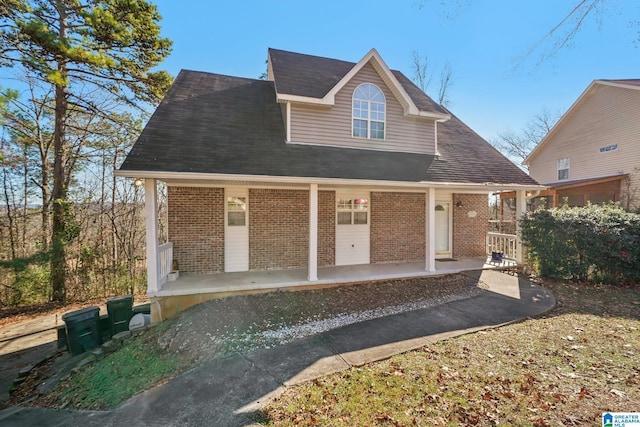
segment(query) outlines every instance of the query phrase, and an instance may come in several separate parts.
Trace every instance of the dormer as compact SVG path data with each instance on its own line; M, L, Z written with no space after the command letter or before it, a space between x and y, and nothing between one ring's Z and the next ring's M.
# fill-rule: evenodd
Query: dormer
M274 81L277 102L281 104L286 128L286 143L324 145L360 149L431 154L437 154L437 123L448 120L450 116L447 111L432 100L400 72L390 70L375 49L370 50L357 64L343 61L270 49L268 61L268 79Z

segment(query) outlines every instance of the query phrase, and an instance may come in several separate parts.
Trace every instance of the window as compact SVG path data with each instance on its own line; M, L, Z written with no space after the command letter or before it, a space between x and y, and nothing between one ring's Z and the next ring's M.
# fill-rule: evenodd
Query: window
M246 226L247 197L227 197L227 226Z
M353 96L353 107L352 111L353 123L353 127L352 136L357 138L378 139L385 139L385 124L386 104L385 97L381 90L376 86L367 82L358 86L355 90Z
M600 153L604 153L614 151L618 149L618 144L613 144L605 147L601 147L599 150Z
M569 179L569 170L570 164L568 156L567 158L562 158L557 161L558 180L565 180Z
M347 225L351 224L360 225L364 225L368 224L368 199L338 199L337 204L337 223L340 225Z

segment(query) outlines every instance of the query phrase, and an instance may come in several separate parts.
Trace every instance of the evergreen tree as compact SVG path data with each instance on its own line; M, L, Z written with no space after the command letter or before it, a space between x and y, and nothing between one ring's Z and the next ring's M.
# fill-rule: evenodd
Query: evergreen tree
M161 18L156 7L145 0L4 0L0 5L0 65L6 67L21 66L30 74L54 86L54 127L53 131L54 161L52 198L51 263L52 300L61 302L65 300L66 251L65 247L70 237L66 225L69 203L67 196L71 158L68 139L69 111L76 108L96 112L101 112L91 97L85 97L87 93L101 91L137 107L141 103L158 103L172 81L166 71L152 71L171 52L171 41L161 36L159 23Z

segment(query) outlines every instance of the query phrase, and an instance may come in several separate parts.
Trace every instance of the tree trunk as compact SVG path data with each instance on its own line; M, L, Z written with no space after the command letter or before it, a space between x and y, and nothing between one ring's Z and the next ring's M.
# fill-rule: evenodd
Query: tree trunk
M67 192L65 186L64 159L65 143L64 139L65 133L65 119L67 111L67 94L64 86L56 84L55 111L54 150L53 199L53 208L51 250L51 275L52 297L53 301L64 303L66 298L66 289L65 282L66 276L65 225L65 217Z
M58 81L55 86L55 112L53 188L52 193L53 203L51 253L51 277L52 297L53 301L64 303L66 298L66 239L65 232L66 228L67 192L65 176L65 154L66 149L65 128L68 109L68 96L66 84L67 72L67 64L65 58L59 57L57 63L57 70L62 81ZM60 39L64 40L66 36L66 13L64 4L57 2L59 17L59 31Z

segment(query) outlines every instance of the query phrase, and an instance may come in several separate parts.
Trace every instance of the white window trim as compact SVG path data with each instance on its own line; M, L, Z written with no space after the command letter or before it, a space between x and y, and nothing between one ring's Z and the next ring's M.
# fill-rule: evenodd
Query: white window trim
M355 201L359 199L363 199L365 197L344 196L340 196L336 193L336 225L345 226L351 225L362 226L368 226L370 223L370 200L367 196L366 200L367 200L366 210L356 209ZM355 213L358 212L363 212L363 211L367 213L367 222L364 224L355 224ZM341 212L351 212L350 224L341 224L338 219ZM345 199L350 200L353 202L350 209L340 208L340 203L339 203L341 199Z
M570 179L570 159L569 157L565 157L563 158L559 158L557 161L556 175L558 179L558 181L565 181ZM563 170L567 170L567 177L565 178L560 178L559 173ZM560 168L560 162L566 160L567 165L566 168Z
M225 227L229 228L230 227L245 227L249 225L249 214L248 216L249 204L248 191L234 190L228 191L228 189L225 189L224 205ZM229 212L228 206L229 198L245 198L246 207L244 212L245 214L245 225L229 225Z
M380 141L386 140L387 132L386 118L388 109L387 110L386 96L382 90L376 84L366 82L357 86L354 90L351 99L351 110L352 114L351 125L352 125L351 132L351 137L354 139ZM354 136L354 120L366 120L359 117L355 118L353 113L354 109L354 100L363 101L368 103L368 107L367 111L368 115L366 119L367 125L367 137ZM379 90L384 99L384 103L359 98L355 98L356 91L363 85L370 85ZM371 120L371 103L382 104L384 107L384 120ZM383 138L371 138L371 121L378 123L383 123Z

